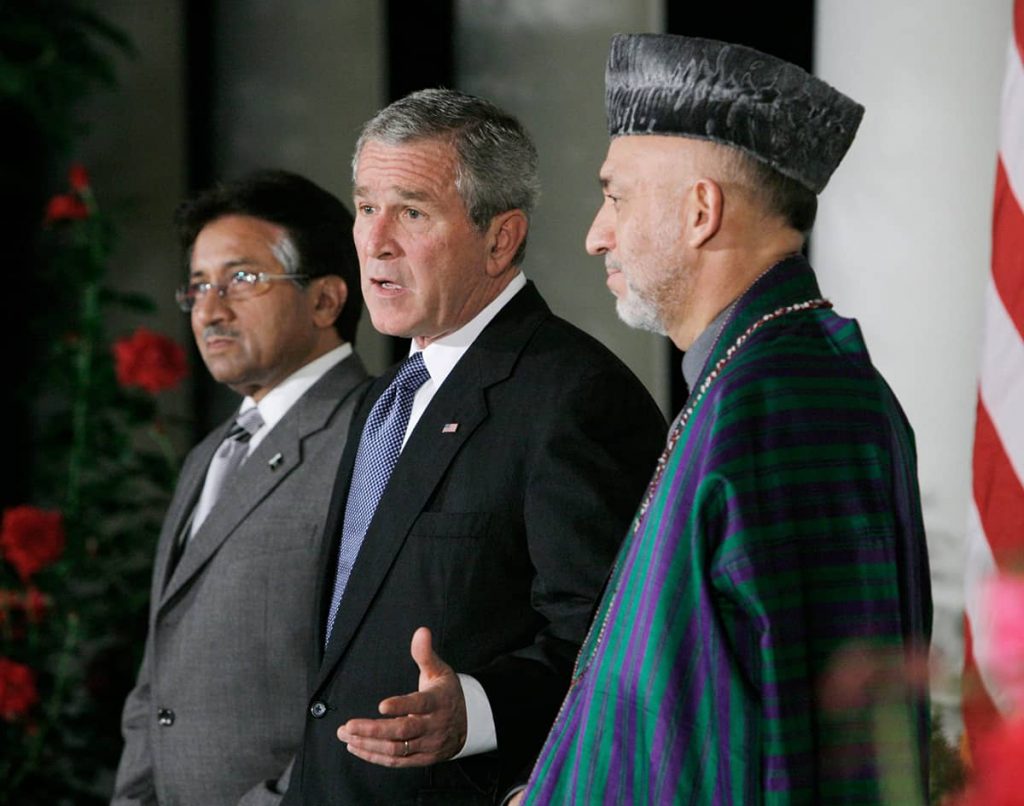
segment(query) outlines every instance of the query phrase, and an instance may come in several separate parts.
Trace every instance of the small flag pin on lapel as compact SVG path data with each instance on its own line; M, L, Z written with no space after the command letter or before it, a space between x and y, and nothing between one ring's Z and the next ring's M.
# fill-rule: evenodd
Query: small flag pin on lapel
M272 457L268 460L268 464L271 469L274 470L278 469L283 462L283 455L279 452Z
M442 433L455 433L458 428L458 423L446 423L442 429Z

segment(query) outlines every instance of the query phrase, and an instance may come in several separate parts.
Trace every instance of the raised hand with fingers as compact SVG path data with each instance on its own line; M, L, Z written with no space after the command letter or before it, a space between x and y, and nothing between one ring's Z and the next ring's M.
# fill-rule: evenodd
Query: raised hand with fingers
M338 739L347 744L349 752L370 763L391 767L409 767L426 766L450 759L460 751L465 743L467 728L466 707L460 680L454 670L433 651L431 630L422 626L414 632L411 644L411 654L420 671L417 692L386 698L377 706L383 718L371 719L351 719L337 730Z

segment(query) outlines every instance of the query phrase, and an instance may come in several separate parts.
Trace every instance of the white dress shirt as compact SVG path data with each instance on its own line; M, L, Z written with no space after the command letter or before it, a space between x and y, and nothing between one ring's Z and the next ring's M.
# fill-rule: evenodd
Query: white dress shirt
M415 426L438 390L458 362L483 330L497 314L526 284L526 277L520 272L510 282L503 291L463 327L432 342L421 349L413 338L409 355L422 352L424 363L431 378L419 388L415 396L403 443L403 448Z
M259 411L264 424L249 441L248 456L272 430L304 393L331 369L354 353L351 343L344 343L306 364L275 386L258 403L250 396L245 397L239 409L239 414L255 406Z
M526 277L519 272L500 294L463 327L434 341L421 349L413 339L410 355L422 351L424 363L431 378L420 387L415 396L403 443L403 448L413 430L436 393L456 365L486 326L515 295L526 286ZM467 735L465 743L456 758L488 752L497 748L496 731L491 707L481 684L470 675L459 674L467 712Z

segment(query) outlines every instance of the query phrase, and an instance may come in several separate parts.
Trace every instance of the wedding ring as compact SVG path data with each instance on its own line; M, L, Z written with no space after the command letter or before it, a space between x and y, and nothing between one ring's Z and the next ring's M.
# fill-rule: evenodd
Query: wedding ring
M406 740L404 742L404 746L403 757L408 756L410 752L410 747L409 742L410 741Z

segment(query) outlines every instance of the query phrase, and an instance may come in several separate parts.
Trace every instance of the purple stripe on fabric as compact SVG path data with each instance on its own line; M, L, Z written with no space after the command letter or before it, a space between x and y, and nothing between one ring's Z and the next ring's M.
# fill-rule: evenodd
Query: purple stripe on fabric
M894 550L890 544L873 539L862 539L860 544L835 546L826 544L832 535L824 534L818 539L805 537L798 546L765 540L761 545L755 547L745 546L728 556L723 555L712 572L722 583L740 588L767 573L774 575L798 574L810 565L819 574L830 568L840 569L851 564L864 565L884 565L893 562ZM842 578L834 578L823 584L842 584ZM862 583L866 577L862 574L855 578ZM807 557L808 550L813 550L813 556Z
M570 753L578 749L577 741L581 733L582 714L585 710L586 699L581 700L582 686L577 686L569 695L562 714L561 726L556 724L557 732L553 730L547 741L546 746L553 755L547 776L539 782L532 777L528 789L540 785L540 795L538 799L543 802L553 797L555 787L560 779ZM573 773L569 780L578 780L580 758L578 752L572 764ZM538 762L536 769L542 765Z
M731 693L729 684L732 664L725 652L725 642L717 641L712 645L717 651L713 657L715 686L714 686L717 723L710 732L718 736L718 765L715 802L726 802L732 789L733 759L729 749L733 741L733 722L730 718ZM749 729L745 719L741 730Z
M713 467L750 457L751 441L757 439L758 461L773 460L770 451L806 447L816 449L823 445L859 445L866 459L872 455L887 456L889 451L882 452L885 438L885 425L883 420L872 413L855 412L848 414L844 410L842 419L837 419L835 411L819 410L814 417L802 417L798 421L786 413L761 413L756 416L756 423L752 424L750 417L739 418L734 422L721 425L714 450Z

